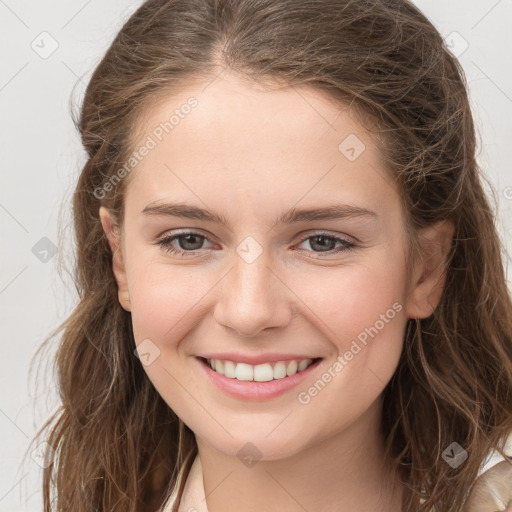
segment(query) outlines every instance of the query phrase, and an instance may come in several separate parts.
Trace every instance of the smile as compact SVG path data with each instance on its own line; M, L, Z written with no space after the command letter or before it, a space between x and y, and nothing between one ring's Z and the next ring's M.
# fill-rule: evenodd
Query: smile
M207 381L212 384L223 393L242 400L263 401L276 398L295 388L315 372L324 359L320 357L316 358L300 359L283 361L265 362L253 365L245 362L235 362L225 359L218 359L199 357L195 356L195 360L200 374L205 376Z
M294 375L308 368L316 359L309 359L285 361L272 362L255 365L244 363L238 363L228 360L210 359L206 359L207 364L209 364L211 369L217 373L231 379L235 379L243 381L248 381L265 382L280 379Z

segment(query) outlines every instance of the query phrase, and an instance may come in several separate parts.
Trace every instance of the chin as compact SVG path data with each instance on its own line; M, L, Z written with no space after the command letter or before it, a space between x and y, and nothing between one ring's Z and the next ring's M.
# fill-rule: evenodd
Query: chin
M292 440L286 435L284 439L277 435L271 441L268 437L270 432L267 430L258 434L249 432L244 435L238 435L231 431L234 437L226 441L226 437L221 441L205 438L204 441L211 445L217 450L229 457L238 457L243 463L244 460L257 461L270 461L281 460L296 455L307 447L298 440ZM269 435L274 437L274 434Z

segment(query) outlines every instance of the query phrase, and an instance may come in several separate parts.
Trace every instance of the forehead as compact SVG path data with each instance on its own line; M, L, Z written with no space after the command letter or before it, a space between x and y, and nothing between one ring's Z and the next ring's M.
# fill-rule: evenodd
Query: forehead
M307 86L293 86L276 83L264 85L240 79L235 74L223 74L210 79L196 80L166 95L162 93L144 109L135 128L138 140L159 127L163 129L165 138L172 131L175 139L192 134L203 143L214 141L215 145L222 143L239 146L241 142L266 141L265 148L280 144L285 136L292 138L302 138L314 143L316 139L329 132L331 136L340 137L345 133L354 132L366 133L358 116L349 105L335 100L324 91ZM365 123L371 121L367 115Z
M369 207L396 193L382 161L375 137L367 131L350 105L335 101L324 92L309 87L277 85L264 87L242 81L232 75L226 74L194 84L162 97L141 116L133 146L136 150L146 145L151 147L133 169L127 193L127 204L130 197L142 208L150 201L185 196L196 199L217 198L222 207L236 199L262 197L267 207L286 198L295 203L305 197L320 201L328 195L340 195L332 199L360 199Z

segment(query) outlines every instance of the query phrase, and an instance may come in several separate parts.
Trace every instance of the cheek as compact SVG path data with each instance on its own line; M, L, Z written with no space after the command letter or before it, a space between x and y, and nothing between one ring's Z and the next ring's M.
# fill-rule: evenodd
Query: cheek
M404 305L406 294L406 284L405 267L398 262L394 265L386 265L386 254L374 262L344 267L316 275L314 279L296 279L295 284L297 295L304 298L305 310L310 309L322 322L315 322L340 351L348 350L351 340L355 339L362 333L360 338L364 338L364 333L377 323L378 330L389 334L402 332L405 320ZM313 322L313 315L309 316Z
M308 316L331 343L333 350L332 363L321 377L321 382L308 389L304 388L301 403L315 402L314 409L339 412L341 422L347 413L359 414L377 398L391 378L400 358L407 319L404 306L406 285L405 264L403 266L390 255L387 260L390 264L386 264L386 255L381 255L377 263L340 268L334 276L316 280L314 287L303 283L299 295L311 298L306 304L315 314ZM320 393L323 398L315 399Z
M153 358L152 363L143 365L146 373L157 391L179 417L186 420L198 413L190 413L190 395L184 391L183 384L187 383L187 389L197 396L197 391L192 390L189 367L185 363L180 350L187 347L187 336L204 314L203 305L207 291L215 284L215 278L208 281L208 272L201 273L191 267L166 265L165 263L147 260L133 263L130 272L129 284L133 332L136 345L145 343Z
M202 273L191 267L166 265L159 262L146 260L140 264L136 264L130 269L129 284L132 320L135 339L137 343L146 338L154 339L159 345L173 346L177 344L190 328L190 326L201 310L201 302L209 288L213 286L214 282L209 286L208 272Z

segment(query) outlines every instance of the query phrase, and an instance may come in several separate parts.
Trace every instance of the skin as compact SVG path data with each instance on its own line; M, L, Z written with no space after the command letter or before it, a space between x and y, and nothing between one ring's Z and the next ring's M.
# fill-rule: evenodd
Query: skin
M256 87L226 72L214 80L185 87L145 113L133 142L138 148L153 129L193 95L199 104L134 168L125 195L125 215L120 231L106 208L100 207L100 218L113 252L113 266L122 307L131 313L136 345L149 338L161 353L145 370L163 399L195 433L202 467L209 512L309 511L400 510L402 490L382 452L384 440L380 432L381 394L398 365L407 319L428 317L440 300L444 278L441 264L447 252L454 228L442 222L420 233L422 257L416 259L410 273L407 269L408 244L399 192L393 186L375 142L348 106L341 106L321 92L305 87ZM260 401L247 401L227 396L208 381L194 358L212 351L257 354L264 352L296 353L325 358L305 383L276 398ZM358 334L374 324L396 302L402 309L306 406L298 402L297 394L307 389L348 350ZM377 216L308 221L272 226L277 218L289 208L319 207L337 203L373 210ZM181 201L220 213L230 222L232 229L220 223L174 217L142 215L141 211L151 202ZM172 241L173 247L197 251L191 256L172 255L155 242L181 229L192 230L211 239ZM367 148L352 162L337 147L349 134L355 134ZM250 235L260 244L263 252L249 264L235 250ZM262 455L255 465L247 468L236 455L248 441L254 444ZM355 242L356 247L335 252L343 243L328 241L324 253L315 235L320 231Z

